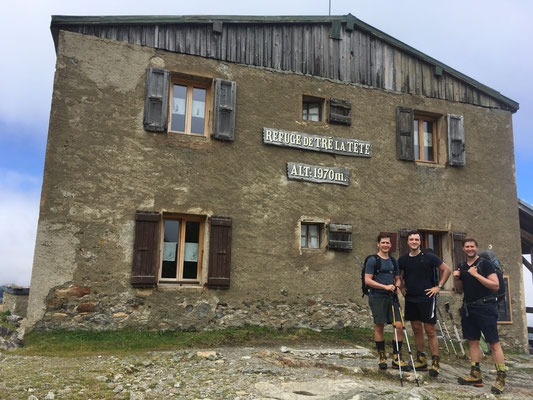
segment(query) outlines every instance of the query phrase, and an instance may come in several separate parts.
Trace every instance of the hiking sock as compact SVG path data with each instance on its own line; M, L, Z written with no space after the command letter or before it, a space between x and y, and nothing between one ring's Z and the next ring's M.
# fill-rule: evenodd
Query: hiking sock
M495 364L496 370L497 371L503 371L504 373L505 369L505 364Z
M396 353L400 353L402 349L403 341L398 341L398 346L396 346L396 341L394 340L392 340L393 353L396 354Z
M376 347L378 351L385 351L385 341L375 341Z

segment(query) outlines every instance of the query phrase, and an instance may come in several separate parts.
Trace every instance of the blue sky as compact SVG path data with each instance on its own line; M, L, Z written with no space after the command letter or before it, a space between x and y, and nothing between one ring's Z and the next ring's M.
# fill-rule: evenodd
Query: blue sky
M54 47L49 28L51 15L195 15L200 14L225 15L328 15L328 0L248 2L229 0L223 2L202 0L187 2L161 0L156 2L113 0L84 2L75 0L19 0L0 2L0 32L3 39L3 56L0 65L0 195L0 283L29 284L30 279L37 222L55 63ZM520 109L513 117L518 197L533 205L533 186L530 181L533 170L533 57L532 46L533 30L530 19L533 14L533 2L528 0L448 0L444 2L427 0L367 0L349 1L331 0L332 15L352 14L360 19L520 103Z

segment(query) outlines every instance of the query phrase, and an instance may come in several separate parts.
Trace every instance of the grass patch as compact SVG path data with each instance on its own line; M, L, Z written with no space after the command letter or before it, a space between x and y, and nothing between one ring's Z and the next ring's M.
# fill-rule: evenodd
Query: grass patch
M6 322L6 317L10 315L11 315L10 311L2 312L4 311L0 312L0 325L1 325L5 326L14 331L14 330L18 329L14 325Z
M110 353L114 354L158 350L171 350L191 348L207 348L237 345L255 346L260 345L282 345L301 344L306 342L343 345L359 345L368 346L373 344L373 330L362 328L348 328L318 332L307 329L296 329L278 330L255 326L246 326L237 328L229 328L221 330L190 332L163 331L118 330L110 331L62 331L30 332L25 336L23 349L16 350L18 354L27 355L66 356L74 356Z

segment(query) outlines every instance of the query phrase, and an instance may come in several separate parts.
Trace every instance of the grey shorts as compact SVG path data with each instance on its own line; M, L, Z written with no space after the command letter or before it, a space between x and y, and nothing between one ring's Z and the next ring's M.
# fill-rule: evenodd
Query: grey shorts
M392 308L394 305L395 315L396 322L401 320L398 304L394 304L392 297L369 297L369 305L373 314L374 324L393 324L393 317Z

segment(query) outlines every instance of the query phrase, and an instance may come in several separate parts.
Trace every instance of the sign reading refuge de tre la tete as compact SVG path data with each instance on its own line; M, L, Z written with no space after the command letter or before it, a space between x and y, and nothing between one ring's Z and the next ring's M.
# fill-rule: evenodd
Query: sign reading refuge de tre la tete
M289 147L313 151L337 154L347 156L372 157L372 146L370 142L353 139L341 138L297 132L287 131L269 128L263 128L263 142L267 144L285 147Z

